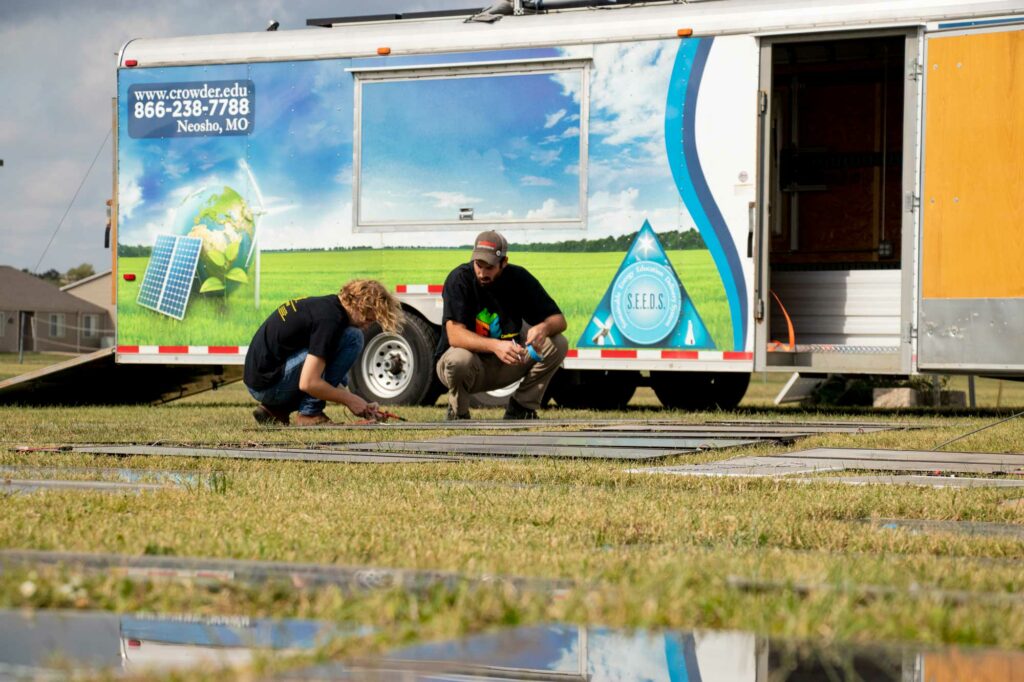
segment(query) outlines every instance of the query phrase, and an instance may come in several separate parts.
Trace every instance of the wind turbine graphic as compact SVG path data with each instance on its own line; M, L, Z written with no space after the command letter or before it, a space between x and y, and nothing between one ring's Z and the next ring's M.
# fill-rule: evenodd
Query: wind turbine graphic
M254 228L253 233L253 242L245 264L247 271L255 253L254 298L254 304L257 310L260 306L260 288L261 266L260 230L256 224L257 217L273 215L295 208L295 204L267 208L261 191L249 164L242 157L239 161L239 166L247 176L258 206L253 207Z
M593 319L593 323L598 327L598 333L592 337L592 342L600 346L604 346L606 337L610 343L614 341L611 334L614 321L612 316L610 314L604 323L596 315Z

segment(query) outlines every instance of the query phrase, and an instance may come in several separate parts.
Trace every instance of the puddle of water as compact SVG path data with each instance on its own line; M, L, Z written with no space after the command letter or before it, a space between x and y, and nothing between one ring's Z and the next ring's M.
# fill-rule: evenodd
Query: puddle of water
M1002 537L1011 537L1024 539L1024 525L988 522L916 519L879 519L868 522L882 529L894 530L901 529L913 533L951 533L975 536Z
M1004 680L1024 668L1024 653L993 650L927 650L911 647L877 646L820 646L769 639L741 631L630 631L549 623L469 636L459 640L425 643L402 647L380 657L326 664L281 674L287 680L338 679L410 680L711 680L725 682L871 680L881 682L924 682L928 680ZM369 628L346 628L310 620L271 620L245 617L144 614L121 615L104 612L44 611L0 611L0 679L41 679L70 670L85 670L112 675L248 666L257 655L282 656L312 651L332 638L370 634Z
M697 680L724 682L801 682L855 680L878 682L922 682L934 680L1007 680L1024 665L1024 653L989 650L957 650L922 651L909 648L877 646L845 646L825 647L766 639L749 632L727 631L657 632L557 625L523 627L454 641L423 644L400 649L378 659L311 668L284 676L288 679L459 680L656 680L660 681Z
M180 471L162 470L150 470L122 468L76 467L50 467L11 465L0 465L0 473L13 479L38 477L77 480L89 480L114 481L128 483L167 483L176 485L197 484L204 480L202 475Z
M0 679L34 679L47 677L46 672L87 669L105 674L137 673L149 670L166 671L248 666L258 652L283 655L309 651L337 636L367 634L366 630L342 630L333 625L309 620L272 620L243 617L208 617L146 614L122 615L103 612L0 610Z

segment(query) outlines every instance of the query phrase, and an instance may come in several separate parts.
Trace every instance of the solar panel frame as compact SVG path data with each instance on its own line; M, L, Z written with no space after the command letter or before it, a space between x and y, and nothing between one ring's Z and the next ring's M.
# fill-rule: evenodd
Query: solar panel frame
M145 272L137 301L140 305L178 320L183 319L190 296L203 241L198 237L163 235L158 237Z
M192 289L202 245L200 237L178 237L169 267L162 297L158 307L159 311L178 320L183 319Z
M153 310L157 310L164 283L176 240L175 236L167 235L159 235L150 256L137 299L137 303L142 306Z

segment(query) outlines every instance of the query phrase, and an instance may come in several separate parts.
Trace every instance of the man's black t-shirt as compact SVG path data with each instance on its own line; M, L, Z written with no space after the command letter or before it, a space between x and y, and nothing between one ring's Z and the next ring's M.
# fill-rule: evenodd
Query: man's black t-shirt
M443 314L440 339L435 355L435 361L450 347L445 323L450 320L463 324L469 330L486 337L511 339L519 336L524 320L531 325L538 324L548 317L562 312L535 277L524 268L513 264L508 264L497 279L487 286L481 285L475 275L472 263L466 263L457 267L448 275L443 288Z
M259 328L250 343L246 356L244 371L244 383L252 389L261 390L271 387L280 380L285 361L300 350L307 350L310 354L330 361L342 333L351 324L338 296L334 294L290 300L277 308Z

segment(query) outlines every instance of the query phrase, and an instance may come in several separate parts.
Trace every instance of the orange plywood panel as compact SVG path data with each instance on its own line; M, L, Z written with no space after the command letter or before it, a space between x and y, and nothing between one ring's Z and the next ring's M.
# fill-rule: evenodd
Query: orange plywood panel
M953 650L928 654L923 657L923 681L928 682L961 682L968 680L979 682L1024 682L1024 654L1008 651L976 652Z
M923 298L1024 298L1024 30L1003 31L929 38L926 68L925 161L923 198L922 291Z

